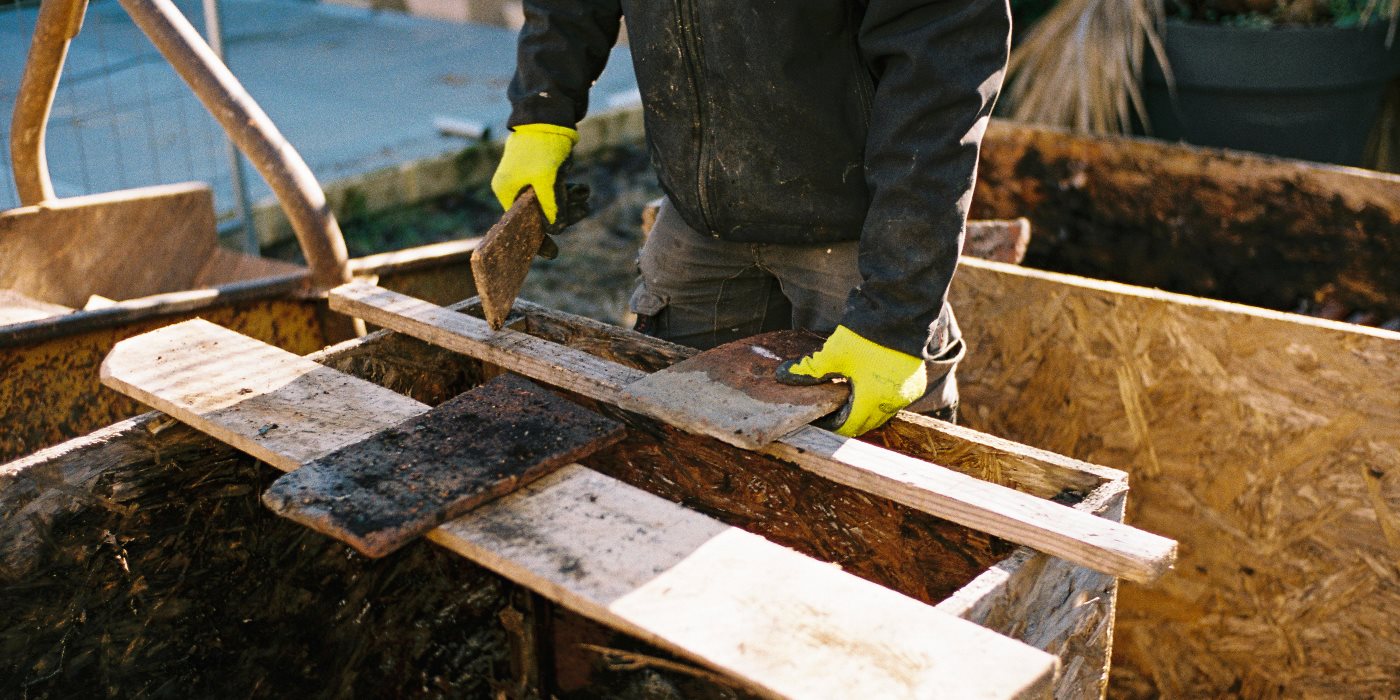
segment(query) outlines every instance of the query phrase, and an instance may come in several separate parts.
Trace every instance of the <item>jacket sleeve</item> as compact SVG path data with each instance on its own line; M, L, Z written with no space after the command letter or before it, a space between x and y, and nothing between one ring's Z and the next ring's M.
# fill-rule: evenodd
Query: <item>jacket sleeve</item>
M859 35L860 51L877 82L865 155L865 175L871 203L860 235L859 262L862 284L850 297L843 323L869 340L916 356L935 357L944 349L944 308L949 285L960 254L982 138L1002 82L1009 50L1010 16L1007 0L869 0Z
M524 0L523 5L525 20L519 35L516 70L508 90L512 111L508 124L512 128L521 124L544 123L573 128L586 114L589 88L601 73L618 36L621 18L620 0Z

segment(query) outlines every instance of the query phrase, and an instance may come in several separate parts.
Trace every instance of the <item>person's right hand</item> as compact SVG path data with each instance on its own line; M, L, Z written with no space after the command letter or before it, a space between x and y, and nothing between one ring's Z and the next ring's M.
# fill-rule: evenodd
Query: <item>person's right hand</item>
M547 221L554 224L558 215L557 180L559 171L578 139L578 132L570 128L549 124L527 124L514 127L506 142L503 155L492 179L491 187L504 209L508 210L525 187L533 187Z

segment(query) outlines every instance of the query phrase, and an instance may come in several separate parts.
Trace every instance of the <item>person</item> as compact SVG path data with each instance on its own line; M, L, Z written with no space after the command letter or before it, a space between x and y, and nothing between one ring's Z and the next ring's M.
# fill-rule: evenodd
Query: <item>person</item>
M625 15L631 54L643 105L648 148L666 199L638 259L642 277L630 301L642 331L701 349L776 328L807 328L828 336L820 350L778 371L782 382L808 383L846 377L853 391L838 432L853 437L878 426L904 407L954 420L957 407L956 365L965 353L963 340L946 297L961 249L981 143L1004 74L1010 39L1009 0L667 0L525 0L516 71L509 88L511 131L491 186L506 208L526 186L533 186L551 223L558 213L558 173L577 140L575 126L587 110L589 87L602 71Z

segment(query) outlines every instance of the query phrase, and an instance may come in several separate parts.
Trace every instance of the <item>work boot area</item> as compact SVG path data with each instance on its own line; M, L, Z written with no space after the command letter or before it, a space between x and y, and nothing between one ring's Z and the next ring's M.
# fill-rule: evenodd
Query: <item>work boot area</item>
M1400 181L1400 100L1400 51L1379 43L1400 7L1137 0L968 1L957 13L919 2L722 5L490 0L0 0L0 633L0 697L659 699L1390 697L1400 693ZM1248 83L1265 34L1327 30L1362 57L1350 77L1312 77L1365 89L1326 120L1367 136L1327 142L1308 92L1279 57L1264 87ZM1182 52L1227 41L1212 31L1245 32L1255 50L1206 60ZM1163 62L1182 66L1180 90L1162 90ZM1276 89L1266 120L1248 96ZM1289 134L1319 160L1290 160ZM1198 113L1245 123L1199 129ZM864 160L829 168L854 143ZM866 211L845 239L843 211ZM782 204L781 221L744 218Z

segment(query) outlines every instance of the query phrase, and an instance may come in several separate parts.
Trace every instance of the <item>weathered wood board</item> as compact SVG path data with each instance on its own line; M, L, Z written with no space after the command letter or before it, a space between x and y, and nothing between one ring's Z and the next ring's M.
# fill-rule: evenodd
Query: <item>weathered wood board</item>
M1135 287L977 261L963 261L950 296L973 351L960 369L965 421L973 428L1131 472L1130 522L1181 540L1183 556L1175 570L1152 588L1125 585L1120 601L1113 694L1126 696L1371 697L1394 695L1400 675L1400 615L1400 606L1400 334Z
M971 477L860 441L847 439L817 428L806 427L762 449L766 452L826 478L1004 538L1114 575L1151 582L1170 568L1175 558L1176 542ZM492 331L484 321L367 284L348 284L330 291L331 308L491 362L529 377L616 405L627 386L643 377L643 373L515 331Z
M771 697L925 697L935 694L1005 698L1049 697L1057 663L1056 658L759 538L587 469L573 466L432 531L430 538L570 608L726 674L747 690ZM207 372L211 356L236 359L244 348L225 329L193 320L118 343L104 367L104 381L135 394L200 429L220 437L238 435L242 444L258 444L259 431L227 397L209 401L191 388L201 384L220 386L223 375ZM259 413L279 409L289 433L315 437L324 425L345 436L347 425L360 425L360 440L395 422L382 417L379 427L352 413L394 392L350 377L322 395L341 398L314 411L294 410L308 397L282 391L289 380L313 374L288 370L299 361L335 373L306 359L289 355L271 366L264 384L243 376L234 392ZM264 454L285 448L268 463L293 470L323 448L261 444ZM428 407L400 395L401 406L426 412ZM148 368L158 360L166 364L157 373Z
M758 449L838 409L850 395L847 384L825 383L806 386L786 386L775 381L775 370L785 361L799 358L821 348L822 338L804 331L775 331L721 345L629 384L618 399L620 406L745 449Z
M103 384L186 422L203 421L213 436L286 472L424 412L424 406L416 401L197 318L118 342L101 365L100 374ZM326 420L311 420L311 416L326 416Z
M40 300L81 309L92 294L120 300L191 289L205 262L218 246L212 193L202 182L148 187L58 200L38 205L0 211L0 288L10 288Z
M533 188L528 188L515 201L499 222L490 228L484 238L471 254L471 268L486 319L495 330L503 327L512 305L521 288L536 253L545 239L547 223Z
M336 450L277 480L263 495L263 501L272 511L347 543L372 559L385 556L440 524L622 439L622 425L579 407L518 376L504 375L370 438Z

